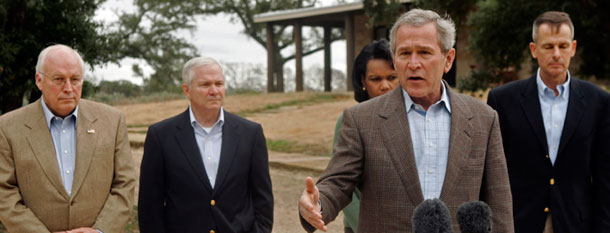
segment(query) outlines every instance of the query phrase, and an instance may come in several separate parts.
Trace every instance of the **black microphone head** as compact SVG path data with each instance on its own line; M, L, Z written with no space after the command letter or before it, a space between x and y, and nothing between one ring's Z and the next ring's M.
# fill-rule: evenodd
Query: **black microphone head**
M416 207L413 213L412 220L412 229L414 233L452 233L451 217L448 209L443 202L436 198L426 200L420 204Z
M471 201L460 205L457 211L457 218L459 225L461 233L492 233L492 212L489 206L485 202L479 201Z

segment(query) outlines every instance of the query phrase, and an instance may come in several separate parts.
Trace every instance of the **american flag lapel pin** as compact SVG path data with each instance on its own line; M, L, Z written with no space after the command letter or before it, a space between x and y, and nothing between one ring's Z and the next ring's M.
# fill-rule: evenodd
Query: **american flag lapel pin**
M94 134L95 133L95 129L88 129L87 132L89 134Z

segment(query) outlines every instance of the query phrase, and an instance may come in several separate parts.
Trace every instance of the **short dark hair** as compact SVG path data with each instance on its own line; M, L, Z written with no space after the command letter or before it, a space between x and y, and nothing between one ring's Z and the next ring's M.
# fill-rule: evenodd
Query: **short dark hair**
M571 31L572 40L574 37L574 26L572 22L568 13L557 11L547 11L540 15L536 18L533 24L532 31L532 38L535 43L537 38L537 33L539 26L545 23L549 24L552 28L553 31L559 32L561 25L564 24L568 25Z
M356 101L361 102L368 100L370 97L365 89L363 91L362 79L366 74L367 71L366 68L369 60L374 59L383 59L389 62L390 66L394 69L391 51L390 52L388 41L383 39L373 41L364 47L355 59L353 68L352 77L352 84L354 92L354 97Z

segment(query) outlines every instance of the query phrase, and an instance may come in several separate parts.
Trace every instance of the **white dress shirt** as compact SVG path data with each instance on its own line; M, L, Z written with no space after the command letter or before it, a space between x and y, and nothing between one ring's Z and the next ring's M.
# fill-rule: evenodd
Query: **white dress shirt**
M442 92L441 99L429 107L427 111L420 105L413 102L407 92L403 89L403 93L412 142L419 179L424 199L440 198L441 191L445 176L448 158L451 121L451 108L449 98L444 83L442 83Z
M223 108L221 107L219 116L217 120L211 128L206 128L196 121L196 119L190 106L189 107L190 121L194 131L195 137L206 172L212 188L214 188L215 182L217 175L220 157L222 142L222 129L224 122L224 117Z

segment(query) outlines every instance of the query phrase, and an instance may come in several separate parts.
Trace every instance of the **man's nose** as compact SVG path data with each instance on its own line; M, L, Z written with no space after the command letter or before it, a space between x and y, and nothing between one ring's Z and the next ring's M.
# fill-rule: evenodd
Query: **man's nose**
M553 49L553 58L555 59L559 59L561 57L560 48L556 46Z
M70 81L71 80L66 80L63 86L62 90L66 92L70 92L73 91L73 86Z
M409 69L418 69L420 66L421 65L416 53L412 53L408 58L408 64L407 64Z

